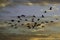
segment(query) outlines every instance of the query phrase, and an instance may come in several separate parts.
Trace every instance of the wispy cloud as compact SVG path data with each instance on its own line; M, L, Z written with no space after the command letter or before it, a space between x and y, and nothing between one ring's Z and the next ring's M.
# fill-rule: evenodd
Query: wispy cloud
M23 4L30 5L36 5L34 4L41 5L48 5L50 3L56 4L60 3L60 0L14 0L15 2L19 2Z

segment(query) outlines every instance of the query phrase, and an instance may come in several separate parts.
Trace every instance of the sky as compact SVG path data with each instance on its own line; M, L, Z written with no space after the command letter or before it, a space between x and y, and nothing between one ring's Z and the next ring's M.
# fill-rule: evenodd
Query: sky
M3 8L0 12L2 12L0 14L5 15L7 16L12 15L19 15L23 14L28 15L42 15L42 14L46 15L47 14L49 17L49 15L53 15L53 13L56 14L60 15L59 14L60 10L59 12L60 8L60 6L59 5L49 4L50 5L43 6L39 6L35 5L31 6L21 5L16 5L8 7ZM52 10L49 10L50 7L53 7ZM45 9L47 12L48 13L44 13ZM8 15L6 15L6 14L7 14Z
M13 3L10 5L1 9L0 10L0 17L15 16L22 15L22 14L26 15L30 15L28 16L32 15L41 16L43 14L45 16L49 16L60 15L60 0L15 0L12 2L15 2L16 4ZM52 10L49 10L50 7L52 7ZM47 12L48 13L44 13L45 9ZM19 3L18 5L17 3L18 1Z
M55 4L56 4L60 3L60 0L14 0L12 1L17 2L28 5L29 4L33 5L34 4L41 5L45 5L50 3Z
M54 3L60 3L60 0L12 0L14 1L18 1L22 3L26 2L37 3L41 3L39 2L43 3L42 2Z

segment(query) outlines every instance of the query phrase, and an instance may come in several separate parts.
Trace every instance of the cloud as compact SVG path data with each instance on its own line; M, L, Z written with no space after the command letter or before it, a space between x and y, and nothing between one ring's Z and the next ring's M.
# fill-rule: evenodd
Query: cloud
M26 3L30 2L33 3L45 3L43 2L50 3L60 3L60 0L12 0L15 2Z
M35 3L40 3L44 2L51 3L60 3L60 0L29 0L30 2Z
M19 2L23 4L32 5L36 5L34 4L41 5L48 5L50 3L56 4L60 3L60 0L12 0L15 2Z

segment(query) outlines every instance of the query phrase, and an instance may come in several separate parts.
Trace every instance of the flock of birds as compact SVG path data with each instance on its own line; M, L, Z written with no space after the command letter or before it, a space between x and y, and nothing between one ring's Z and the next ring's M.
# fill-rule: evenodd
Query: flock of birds
M21 18L26 17L25 15L21 15L21 16L17 16L17 17L19 20L17 22L16 24L13 25L12 23L16 21L12 19L11 21L10 19L11 22L7 24L10 24L12 28L13 26L16 30L18 27L17 26L18 24L17 23L19 23L20 23L22 19L20 18L23 17ZM31 22L35 23L32 25L33 30L35 27L42 25L40 24L44 24L44 22L42 22L39 24L33 20L35 19L33 18L37 18L35 17L37 16L33 15L31 21ZM29 24L28 22L26 27L29 29L31 29L30 22ZM44 18L46 16L43 15L40 17ZM51 6L49 10L52 10L52 8ZM50 23L47 21L45 21L45 23ZM44 11L44 13L47 13L47 11ZM38 17L37 21L41 20L39 19ZM25 21L28 21L28 19L25 19ZM21 24L23 27L24 24L25 23ZM52 23L55 21L50 21ZM43 29L45 26L42 26Z
M49 10L52 10L52 7L50 7ZM44 13L47 13L47 11L44 11Z

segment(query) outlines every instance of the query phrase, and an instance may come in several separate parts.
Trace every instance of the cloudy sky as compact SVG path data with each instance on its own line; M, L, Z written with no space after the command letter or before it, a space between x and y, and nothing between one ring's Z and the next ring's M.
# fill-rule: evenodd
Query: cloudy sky
M15 2L19 2L25 4L29 4L30 2L31 6L33 4L42 4L42 5L50 3L54 3L55 4L60 3L60 0L14 0Z
M14 0L12 1L17 3L18 2L20 3L16 5L14 4L7 7L5 7L1 10L0 8L0 16L5 17L6 16L15 16L23 14L28 15L32 15L41 16L43 14L45 16L51 16L56 15L60 15L60 0ZM52 7L52 10L49 10L50 7ZM44 11L47 11L47 13L44 13ZM24 4L24 5L23 6L23 4ZM28 5L28 6L27 7L27 5ZM6 17L6 18L7 18L8 17Z
M48 3L60 3L60 0L12 0L14 1L25 2L37 3L47 2Z

